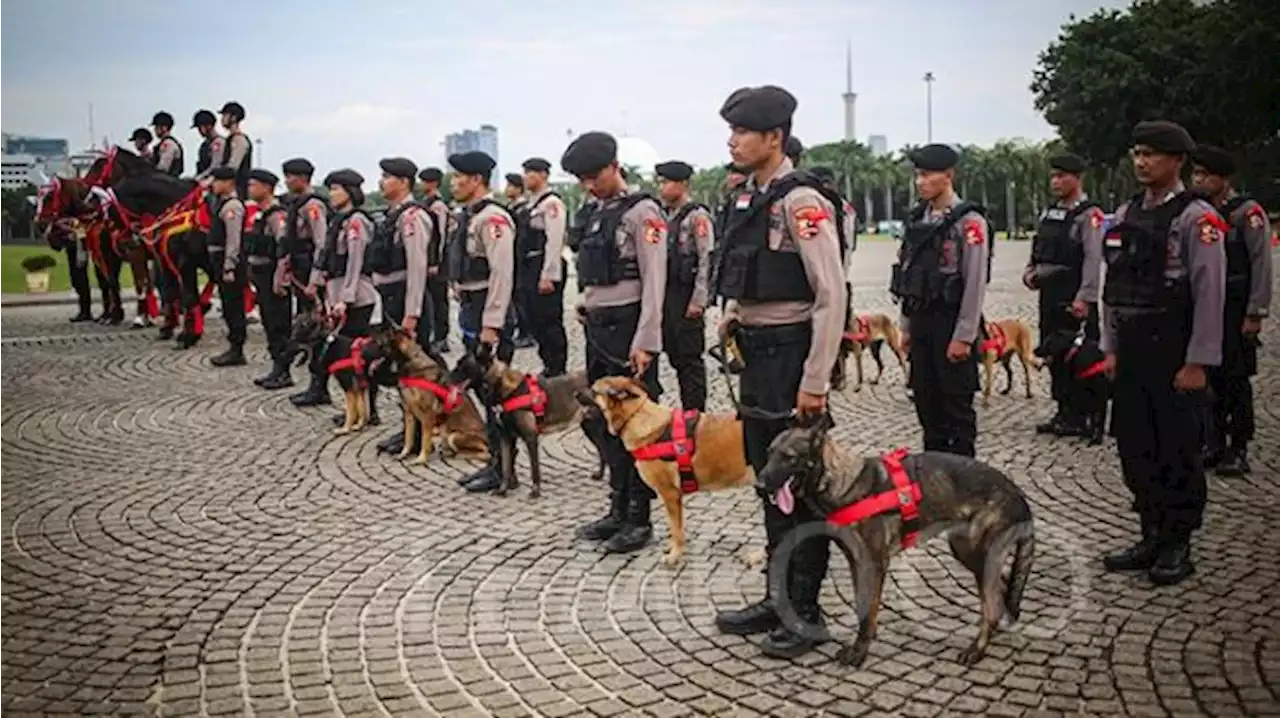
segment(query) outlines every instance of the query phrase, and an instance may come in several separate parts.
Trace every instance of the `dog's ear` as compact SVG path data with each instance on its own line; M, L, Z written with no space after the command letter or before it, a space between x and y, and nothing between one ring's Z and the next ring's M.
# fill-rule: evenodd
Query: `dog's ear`
M574 399L583 407L594 407L596 406L593 392L588 388L584 388L574 391Z
M481 342L475 346L474 356L483 366L492 362L492 348L490 344Z

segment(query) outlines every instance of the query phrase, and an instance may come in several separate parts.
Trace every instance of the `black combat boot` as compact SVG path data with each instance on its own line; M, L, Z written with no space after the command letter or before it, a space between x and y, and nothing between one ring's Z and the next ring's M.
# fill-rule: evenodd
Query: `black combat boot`
M625 522L619 530L605 542L602 550L606 553L632 553L646 546L652 539L653 533L650 514L652 501L645 492L636 492L641 494L630 498Z
M312 373L310 384L306 390L298 394L293 395L290 399L291 403L301 408L306 407L329 405L331 402L328 391L328 375Z
M808 652L829 639L821 612L815 608L796 608L800 618L809 624L817 635L804 635L794 632L785 626L780 625L773 629L760 644L760 651L767 656L780 659L793 659Z
M162 326L159 330L155 340L160 341L164 341L173 339L175 335L175 329L171 326Z
M500 486L503 480L499 453L502 440L502 434L498 419L490 407L486 412L486 438L490 451L490 460L485 467L459 480L459 482L468 492L477 493L492 491Z
M290 368L290 361L286 358L280 358L275 361L273 374L265 379L261 385L262 388L268 390L276 390L294 386L294 382L291 375Z
M210 363L215 367L244 366L247 362L243 352L242 345L238 344L232 344L224 353L217 355L210 359Z
M1247 459L1247 445L1234 443L1224 454L1222 460L1218 462L1215 468L1215 474L1220 477L1231 478L1243 477L1250 469Z
M279 372L279 362L273 358L271 367L267 374L253 379L254 384L260 387L277 376Z
M69 322L74 323L79 323L94 320L91 312L86 309L81 309L78 313L69 319Z
M581 527L578 532L579 538L595 541L601 541L610 539L623 527L627 504L625 491L611 487L611 506L608 514Z
M1180 536L1162 543L1153 564L1149 567L1148 576L1154 584L1162 586L1177 584L1194 573L1194 566L1191 559L1191 551L1189 537Z
M1037 434L1046 434L1059 435L1066 418L1066 413L1060 404L1054 414L1049 420L1036 425L1035 430Z
M1107 555L1103 559L1104 567L1110 571L1125 571L1146 570L1151 568L1155 562L1161 546L1156 530L1149 522L1144 521L1143 532L1143 537L1138 543L1122 551Z
M766 578L766 594L764 598L741 609L718 612L715 618L715 625L721 633L744 636L770 632L780 627L780 621L768 592L770 584L768 577L771 561L766 564L764 571Z
M450 346L447 339L442 339L431 343L430 348L432 352L443 355L448 353L450 350Z

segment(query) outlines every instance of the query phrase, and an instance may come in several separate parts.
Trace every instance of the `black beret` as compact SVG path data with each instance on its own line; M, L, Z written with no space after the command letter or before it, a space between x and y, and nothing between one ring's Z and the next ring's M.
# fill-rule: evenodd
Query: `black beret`
M323 183L325 187L336 185L347 187L360 187L364 181L364 177L352 169L341 169L330 172L324 179Z
M198 111L193 115L192 128L207 125L217 125L217 117L209 110L203 109Z
M809 169L809 173L818 179L823 182L833 182L835 179L835 172L830 166L815 166Z
M616 160L617 143L614 137L604 132L593 131L584 134L575 139L566 149L561 159L561 166L567 172L576 176L580 176L597 173Z
M304 158L293 158L282 163L282 171L287 175L297 175L309 178L314 174L315 168L313 164L308 160Z
M934 143L916 149L911 152L909 158L916 169L931 171L942 171L955 167L959 158L958 154L953 148L946 144Z
M1227 177L1236 173L1236 164L1232 155L1222 148L1214 145L1202 144L1197 146L1192 155L1194 164L1215 175Z
M755 88L741 88L730 95L724 103L720 111L721 117L731 125L761 132L779 128L789 123L797 106L797 99L784 89L774 86L764 86Z
M383 172L394 177L404 178L411 181L416 178L418 170L417 166L409 159L402 157L384 158L379 162L379 166Z
M233 168L224 166L220 166L211 170L210 177L215 180L232 180L236 178L236 170Z
M279 180L278 176L268 170L260 168L250 170L249 179L261 182L271 186L275 186Z
M551 164L545 158L535 157L526 160L522 165L522 169L529 171L549 173L551 169Z
M682 161L668 161L655 165L655 174L661 178L674 181L686 181L690 179L694 171L692 166Z
M418 175L419 179L425 182L441 182L443 179L443 173L438 167L429 167L422 170Z
M224 104L220 111L223 114L230 114L234 116L239 120L243 120L245 117L245 109L239 102L231 101Z
M148 142L152 141L153 137L152 133L145 128L138 127L133 131L130 137L131 140L142 140Z
M804 147L801 141L796 136L789 136L785 148L784 154L795 162L799 161L804 151Z
M1186 129L1176 123L1160 120L1139 122L1135 127L1132 134L1132 145L1144 145L1159 153L1170 154L1187 154L1195 150L1195 142Z
M155 113L153 117L151 123L154 126L174 127L175 122L173 116L169 113L165 111Z
M496 164L495 160L486 153L479 151L471 151L450 155L447 160L450 167L462 174L482 176L488 180Z
M511 185L522 188L524 187L524 180L522 175L517 173L507 173L505 177L506 182Z
M1052 156L1049 162L1051 169L1073 174L1080 174L1084 172L1086 168L1086 164L1084 160L1078 156L1069 153Z

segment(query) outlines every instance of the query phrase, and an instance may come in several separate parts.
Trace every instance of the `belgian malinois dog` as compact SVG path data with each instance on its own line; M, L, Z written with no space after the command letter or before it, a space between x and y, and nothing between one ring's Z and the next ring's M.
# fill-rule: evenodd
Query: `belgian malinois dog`
M529 454L531 473L530 498L539 498L541 491L539 436L559 433L572 426L580 426L597 451L599 469L595 475L602 475L604 465L602 435L585 424L591 423L580 398L589 388L586 371L577 371L551 378L534 378L493 357L489 345L481 344L476 350L466 352L449 375L448 383L463 389L472 388L485 405L499 408L507 401L527 391L529 379L534 379L545 396L541 419L531 407L501 411L500 468L504 482L493 492L501 497L518 487L515 465L517 439L523 441Z
M1106 422L1111 394L1111 380L1100 369L1105 357L1097 341L1067 329L1061 329L1044 336L1035 351L1036 355L1044 360L1044 367L1056 364L1065 365L1069 378L1069 402L1084 421L1083 434L1092 446L1102 444L1106 431Z
M642 384L629 377L605 377L594 382L592 392L611 433L621 438L629 452L672 438L669 431L674 415L671 410L651 400ZM741 421L733 414L704 413L699 416L692 434L693 442L692 466L698 491L708 491L748 486L755 482L754 471L746 464ZM670 531L670 542L662 563L669 567L679 566L685 551L685 539L682 480L676 461L654 460L637 460L636 466L642 479L657 493L666 510Z
M361 342L361 351L353 353L357 340L336 333L336 327L327 313L319 308L310 312L301 313L294 319L291 336L294 346L299 347L297 365L301 366L309 361L311 352L320 352L320 363L324 370L334 375L344 392L345 408L343 423L333 431L336 436L362 431L366 426L378 423L377 409L370 401L368 387L370 381L385 385L394 381L392 369L385 361L385 357L371 341ZM331 370L339 361L358 359L357 365L335 371Z
M887 344L905 375L905 354L902 347L901 334L895 322L888 315L881 313L855 315L850 312L841 346L841 351L837 360L840 365L833 375L839 377L838 387L833 381L833 388L843 389L846 373L842 367L851 353L855 361L857 381L853 389L858 392L864 383L862 360L863 354L869 349L878 370L874 378L866 381L874 386L879 383L883 375L884 365L881 355L881 348Z
M435 439L438 434L444 448L463 458L486 461L489 457L489 449L482 418L474 401L464 391L458 390L456 409L445 406L449 397L442 398L431 390L398 383L403 407L404 433L404 448L396 458L403 461L413 453L415 431L421 431L422 440L418 454L410 465L425 464L434 448ZM447 389L444 358L429 355L409 332L401 328L383 325L372 332L373 343L396 361L398 378L418 378L433 382Z
M912 529L920 532L920 540L946 532L954 556L977 578L982 614L977 637L959 656L960 662L970 666L983 656L1004 609L1012 621L1018 618L1021 598L1033 564L1034 542L1031 510L1022 492L1003 473L974 459L940 452L909 454L900 460L908 480L919 487L918 516ZM758 477L757 484L784 514L793 512L796 500L806 500L816 513L829 519L839 509L888 491L902 495L889 475L883 456L859 458L847 453L827 436L831 420L826 416L784 431L770 444L767 464ZM861 520L831 534L849 559L855 575L855 593L861 617L856 641L841 648L837 660L858 667L865 659L876 630L884 582L892 556L901 549L904 530L902 516L896 508ZM1014 559L1007 580L1002 576L1004 560L1009 552ZM788 627L801 634L810 629L801 622Z
M993 386L993 367L997 361L1001 363L1006 373L1007 385L1000 393L1007 396L1012 390L1013 375L1011 367L1011 359L1016 355L1019 360L1023 370L1026 389L1026 398L1031 398L1030 368L1040 369L1041 361L1035 356L1031 330L1021 320L1007 319L994 322L987 322L985 328L985 339L980 339L980 357L984 371L983 398L981 405L985 408L989 406L989 399Z

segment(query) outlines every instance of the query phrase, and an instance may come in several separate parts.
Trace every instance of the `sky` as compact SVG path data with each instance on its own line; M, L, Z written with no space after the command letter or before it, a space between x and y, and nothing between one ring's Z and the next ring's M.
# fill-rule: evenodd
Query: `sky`
M512 172L528 156L544 156L556 164L571 135L595 129L645 139L662 156L704 167L727 162L727 129L717 112L726 96L741 85L778 84L799 98L793 132L808 145L842 139L846 46L852 45L858 140L886 134L890 148L926 141L926 71L933 71L933 138L940 142L988 144L1002 138L1046 139L1054 134L1034 107L1029 86L1037 57L1071 16L1128 4L1123 0L787 0L490 0L480 5L430 0L335 1L7 0L0 9L0 113L4 132L68 138L75 149L89 146L91 104L95 142L121 143L162 108L175 115L190 168L199 139L189 124L193 111L237 100L248 109L243 130L263 146L257 162L275 170L288 157L308 156L322 173L351 166L373 183L380 157L406 155L422 166L443 164L443 137L448 132L490 123L499 129L499 170Z

